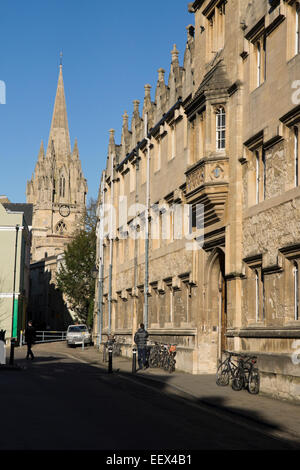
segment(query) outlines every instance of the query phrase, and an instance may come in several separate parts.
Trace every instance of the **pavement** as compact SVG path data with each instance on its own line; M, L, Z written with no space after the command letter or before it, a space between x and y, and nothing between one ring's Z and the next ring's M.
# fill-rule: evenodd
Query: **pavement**
M253 434L256 430L260 436L271 436L276 439L291 442L296 448L300 448L300 405L275 399L261 395L251 395L245 390L238 392L232 390L230 386L224 387L218 387L215 382L215 375L194 375L178 371L171 374L160 369L149 368L132 374L132 360L125 357L113 357L113 374L108 374L108 363L103 363L102 356L95 347L87 347L67 348L66 343L49 343L35 346L34 351L37 361L24 361L26 351L25 347L15 349L15 363L27 368L38 366L38 361L52 354L54 358L70 359L80 365L85 364L94 368L100 368L99 373L106 383L110 376L117 387L125 391L133 388L138 384L145 389L150 396L158 392L166 397L171 397L181 403L188 403L189 407L194 406L196 414L199 410L210 413L216 419L222 419L232 424L236 423ZM12 373L0 371L0 375ZM18 371L18 375L24 373Z

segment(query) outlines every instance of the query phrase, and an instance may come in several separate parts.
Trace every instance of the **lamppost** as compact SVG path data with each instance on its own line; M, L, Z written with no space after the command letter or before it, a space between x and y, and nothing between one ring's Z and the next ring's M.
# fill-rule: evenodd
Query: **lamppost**
M14 314L15 294L16 274L17 251L18 237L19 225L17 224L15 228L16 228L15 250L14 268L13 287L12 308L12 315L11 334L10 353L10 357L9 364L13 366L14 360L14 348L15 344L14 329Z
M96 280L98 275L98 271L99 271L96 265L95 265L92 270L91 273L93 279ZM99 334L99 320L98 322L98 336Z

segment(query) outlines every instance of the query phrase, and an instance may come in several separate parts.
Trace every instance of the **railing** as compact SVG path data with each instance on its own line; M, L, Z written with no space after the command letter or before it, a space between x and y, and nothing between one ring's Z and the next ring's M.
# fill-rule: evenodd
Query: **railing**
M43 343L50 342L65 341L67 332L65 331L36 331L36 338L35 343ZM25 341L25 336L23 332L21 332L20 343L22 345L26 344Z

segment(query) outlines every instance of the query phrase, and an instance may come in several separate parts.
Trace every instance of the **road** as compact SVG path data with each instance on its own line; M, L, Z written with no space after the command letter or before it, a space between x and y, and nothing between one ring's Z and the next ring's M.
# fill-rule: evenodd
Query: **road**
M228 420L226 416L213 414L207 407L191 405L188 400L167 394L162 390L133 381L130 375L114 373L110 374L98 364L89 364L76 357L76 350L71 350L71 354L63 354L63 347L52 347L47 349L47 345L35 346L36 360L27 362L24 358L25 349L16 348L16 362L26 368L20 371L0 371L1 419L2 423L0 445L1 450L23 449L30 450L115 450L150 449L203 450L267 450L292 449L295 445L291 441L275 438L269 434L267 430L261 432L244 425L238 419Z

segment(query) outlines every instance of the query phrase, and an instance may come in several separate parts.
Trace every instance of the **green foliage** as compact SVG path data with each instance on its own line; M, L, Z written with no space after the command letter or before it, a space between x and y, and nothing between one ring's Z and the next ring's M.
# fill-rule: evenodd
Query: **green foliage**
M68 245L64 252L64 261L57 275L58 288L65 294L71 308L76 314L80 322L87 323L92 326L93 317L92 313L93 309L95 290L95 280L92 276L92 271L95 265L96 255L96 220L95 211L96 205L94 201L91 201L86 211L84 223L82 224L83 228L77 231L73 240Z

